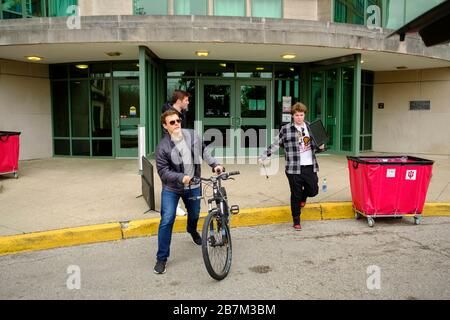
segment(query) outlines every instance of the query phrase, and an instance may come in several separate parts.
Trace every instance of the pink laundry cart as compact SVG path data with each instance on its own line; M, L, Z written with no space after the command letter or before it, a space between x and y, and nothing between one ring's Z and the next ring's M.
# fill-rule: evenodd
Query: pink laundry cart
M360 157L353 157L347 156L353 209L355 213L355 218L358 219L362 216L367 217L368 225L374 227L374 218L404 216L414 217L414 223L419 224L421 220L421 216L425 201L428 188L432 174L432 168L434 161L410 156Z
M19 149L19 140L20 132L0 131L0 175L11 174L17 179L19 175L18 171Z

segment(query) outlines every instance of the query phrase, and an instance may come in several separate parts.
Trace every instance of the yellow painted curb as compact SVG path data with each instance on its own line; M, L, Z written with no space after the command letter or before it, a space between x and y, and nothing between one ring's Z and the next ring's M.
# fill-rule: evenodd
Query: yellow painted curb
M69 246L84 244L118 240L122 240L121 223L112 223L110 224L105 224L65 229L41 232L10 236L0 237L0 255L22 252Z
M327 203L321 204L322 212L322 219L324 220L345 219L349 219L354 218L354 215L351 202L336 202L334 203Z
M428 203L424 205L423 213L422 211L423 216L450 216L450 203Z
M0 256L8 254L30 251L109 241L157 235L160 218L151 218L153 219L136 220L128 222L104 224L73 228L2 237L0 237ZM240 213L231 217L231 227L242 227L293 222L289 205L278 207L242 209ZM337 202L333 203L309 203L302 211L302 221L315 220L353 219L354 215L351 202ZM423 212L423 216L450 216L450 203L426 203ZM177 217L172 232L186 232L187 217ZM206 213L201 213L197 229L202 229Z

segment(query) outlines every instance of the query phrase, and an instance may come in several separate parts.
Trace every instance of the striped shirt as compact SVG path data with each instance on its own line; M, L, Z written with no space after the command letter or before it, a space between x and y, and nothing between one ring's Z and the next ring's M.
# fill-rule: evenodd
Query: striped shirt
M281 146L285 151L285 169L286 173L291 174L301 174L301 156L298 130L292 122L281 127L279 134L274 138L274 142L264 151L260 158L261 160L265 160L278 150ZM311 145L313 168L313 172L318 172L319 168L315 153L318 146L316 146L313 139L311 139ZM309 127L309 123L305 121L305 123L310 134L312 137L311 131Z

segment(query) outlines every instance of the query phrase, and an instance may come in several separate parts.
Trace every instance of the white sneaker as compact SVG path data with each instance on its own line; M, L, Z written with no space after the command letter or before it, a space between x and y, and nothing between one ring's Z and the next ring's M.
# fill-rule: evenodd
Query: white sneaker
M187 213L179 206L177 206L176 215L179 216L185 216Z

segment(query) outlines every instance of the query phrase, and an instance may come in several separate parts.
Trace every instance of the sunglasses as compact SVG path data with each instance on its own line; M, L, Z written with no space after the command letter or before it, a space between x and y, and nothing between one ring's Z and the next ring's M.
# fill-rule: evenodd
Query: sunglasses
M168 123L173 126L174 124L175 126L175 122L176 123L180 124L181 122L181 120L179 119L175 120L173 120Z

